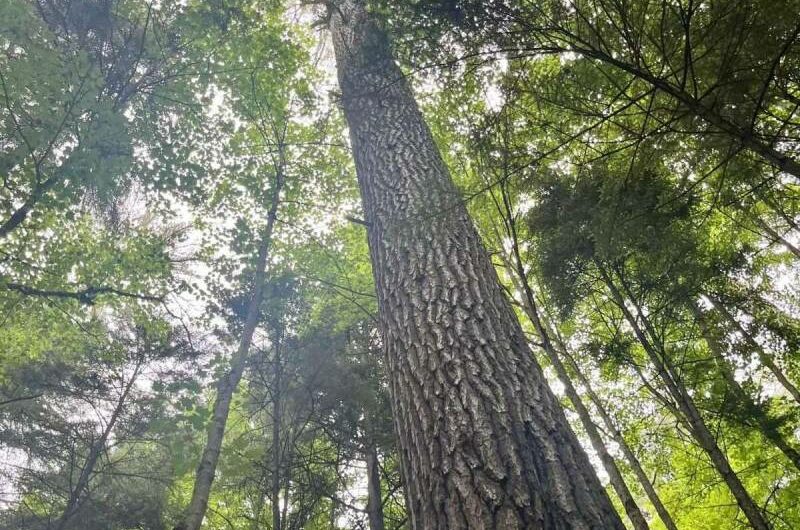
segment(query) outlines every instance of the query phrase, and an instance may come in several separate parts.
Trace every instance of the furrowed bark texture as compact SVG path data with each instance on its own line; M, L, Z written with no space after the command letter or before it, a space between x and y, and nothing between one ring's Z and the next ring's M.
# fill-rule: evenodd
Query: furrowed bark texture
M624 529L622 524L548 386L498 282L497 276L446 168L407 83L392 58L387 39L358 3L342 0L331 8L331 26L344 110L349 126L364 208L388 368L395 421L412 527L416 529Z

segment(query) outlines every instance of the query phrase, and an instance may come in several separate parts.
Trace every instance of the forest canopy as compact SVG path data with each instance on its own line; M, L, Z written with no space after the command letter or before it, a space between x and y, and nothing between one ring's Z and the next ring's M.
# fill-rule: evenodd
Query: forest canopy
M0 530L484 530L488 529L789 530L800 528L800 13L798 0L462 0L209 0L2 0L0 12Z

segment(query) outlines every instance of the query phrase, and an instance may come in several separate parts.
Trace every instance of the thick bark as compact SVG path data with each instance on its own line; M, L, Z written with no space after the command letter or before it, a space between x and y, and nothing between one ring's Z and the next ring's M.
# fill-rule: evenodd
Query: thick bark
M712 464L728 487L748 521L755 530L767 530L771 528L764 516L730 465L729 461L706 424L690 395L680 379L668 356L658 349L648 336L655 337L655 331L633 298L629 297L636 310L636 317L628 308L625 298L604 268L598 264L598 269L616 304L622 312L648 356L690 429L692 435L711 460ZM639 321L643 323L644 329L639 325Z
M331 9L331 26L344 110L349 126L363 203L379 305L380 320L411 523L413 529L620 529L624 528L533 357L523 333L503 293L491 263L446 168L404 76L392 58L387 39L361 6L350 0L340 0Z
M127 402L128 397L139 374L141 366L141 360L136 365L133 373L128 382L124 384L119 398L99 438L92 444L77 481L69 495L64 511L55 526L56 530L63 530L81 507L97 462L104 450L107 442Z
M512 272L512 284L523 296L522 309L533 325L542 347L555 370L558 378L564 387L566 395L574 407L595 451L598 455L614 490L617 494L631 523L636 530L644 530L649 529L647 522L628 487L616 462L609 452L596 425L576 389L569 374L553 344L549 333L543 324L539 314L533 292L527 279L519 250L515 227L512 220L509 228L512 234L512 246L513 264L505 254L500 255L507 266Z
M370 530L384 530L383 504L382 499L379 462L376 448L373 442L366 447L365 454L365 461L366 465L368 494L367 501L367 510Z
M178 530L198 530L205 516L209 497L217 466L233 395L243 375L255 330L259 322L266 277L266 269L278 207L280 202L280 194L284 183L283 166L281 161L275 176L275 186L266 225L258 251L252 294L246 310L246 317L238 347L231 359L229 372L219 380L210 424L208 430L206 444L198 466L191 499L182 519L173 529Z
M768 368L779 382L789 393L796 402L800 405L800 390L791 382L777 365L774 359L753 337L719 300L709 296L708 298L714 307L742 336L748 345L757 355L761 363Z
M757 424L764 437L770 440L800 471L800 453L792 447L769 418L763 407L756 403L735 378L734 372L723 353L724 350L706 317L696 305L692 304L691 308L705 340L728 387L739 404L744 407L745 411Z

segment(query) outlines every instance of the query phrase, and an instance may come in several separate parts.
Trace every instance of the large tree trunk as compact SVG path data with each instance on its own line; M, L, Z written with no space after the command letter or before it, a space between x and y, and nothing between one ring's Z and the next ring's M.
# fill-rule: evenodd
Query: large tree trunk
M242 377L248 359L254 333L259 321L266 277L266 270L275 222L284 180L283 156L274 179L275 187L266 224L258 251L251 297L247 307L245 321L237 350L231 358L229 372L219 380L205 447L198 466L191 500L184 513L183 519L177 523L174 530L198 530L205 516L209 497L217 466L233 395Z
M498 282L496 274L413 97L409 84L392 58L386 37L361 6L350 0L340 0L331 9L331 26L345 116L348 122L362 198L375 279L401 463L406 483L410 517L413 529L620 529L624 528L548 386Z
M650 360L676 404L692 435L711 460L712 464L726 484L754 530L769 530L770 526L754 501L747 491L700 414L693 399L679 378L671 361L664 351L656 347L650 338L657 336L652 326L632 297L625 298L603 266L598 263L598 269L616 304L622 312L648 356ZM636 315L628 308L627 301L632 303L636 311ZM644 329L638 324L641 319Z

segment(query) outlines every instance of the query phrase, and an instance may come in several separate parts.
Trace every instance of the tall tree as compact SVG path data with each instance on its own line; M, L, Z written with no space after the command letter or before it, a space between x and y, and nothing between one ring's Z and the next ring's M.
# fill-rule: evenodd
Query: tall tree
M522 331L498 283L498 278L440 155L402 71L394 62L387 37L360 1L344 0L328 6L344 112L348 122L362 197L378 297L380 318L411 520L414 528L624 528L534 359Z
M764 515L742 483L698 409L695 401L684 384L662 342L656 340L657 334L649 320L642 310L641 304L630 296L630 292L623 279L618 276L618 280L622 287L622 291L610 274L603 266L598 264L598 269L612 297L645 350L652 364L667 389L682 417L699 444L704 450L735 498L752 527L758 530L768 530L770 527Z
M507 187L501 183L500 188L500 200L492 193L500 216L503 221L504 232L511 248L509 252L501 252L501 258L512 279L512 284L522 299L522 310L529 320L549 361L555 370L559 381L564 387L565 393L577 414L594 450L598 455L614 490L617 494L630 521L635 529L649 529L648 524L634 497L627 485L620 469L607 447L586 405L579 394L562 359L562 353L558 351L540 313L533 290L528 279L519 246L519 238L517 232L517 224Z
M793 530L800 526L800 397L799 183L795 176L800 155L799 0L569 0L565 2L344 0L172 2L137 0L5 0L0 5L0 480L0 530L163 530L185 520L187 504L202 530L407 530L411 528L621 528L620 516L629 528ZM310 31L307 3L328 4L343 87L337 92L328 35ZM248 354L238 354L249 306L259 310ZM285 175L274 216L275 174ZM255 284L263 284L261 304L251 304Z
M284 183L284 140L282 136L278 138L279 161L276 165L272 189L272 197L267 219L267 223L261 236L252 284L238 347L231 359L229 371L219 380L205 447L197 469L192 496L182 520L175 526L176 530L196 530L200 528L207 508L210 493L219 458L230 408L234 393L243 375L250 352L254 334L260 320L267 268L275 223L280 202L280 196Z
M734 371L725 357L724 350L715 330L709 322L708 318L696 304L691 307L701 331L703 337L718 366L719 370L735 399L744 408L747 415L754 420L766 438L771 441L800 471L800 454L785 438L779 430L777 422L769 417L763 406L753 400L753 399L736 379Z
M723 316L723 318L727 321L740 333L748 345L757 356L763 365L770 371L796 402L800 406L800 391L794 383L789 380L769 353L765 350L730 312L724 305L714 298L709 298L715 309Z

